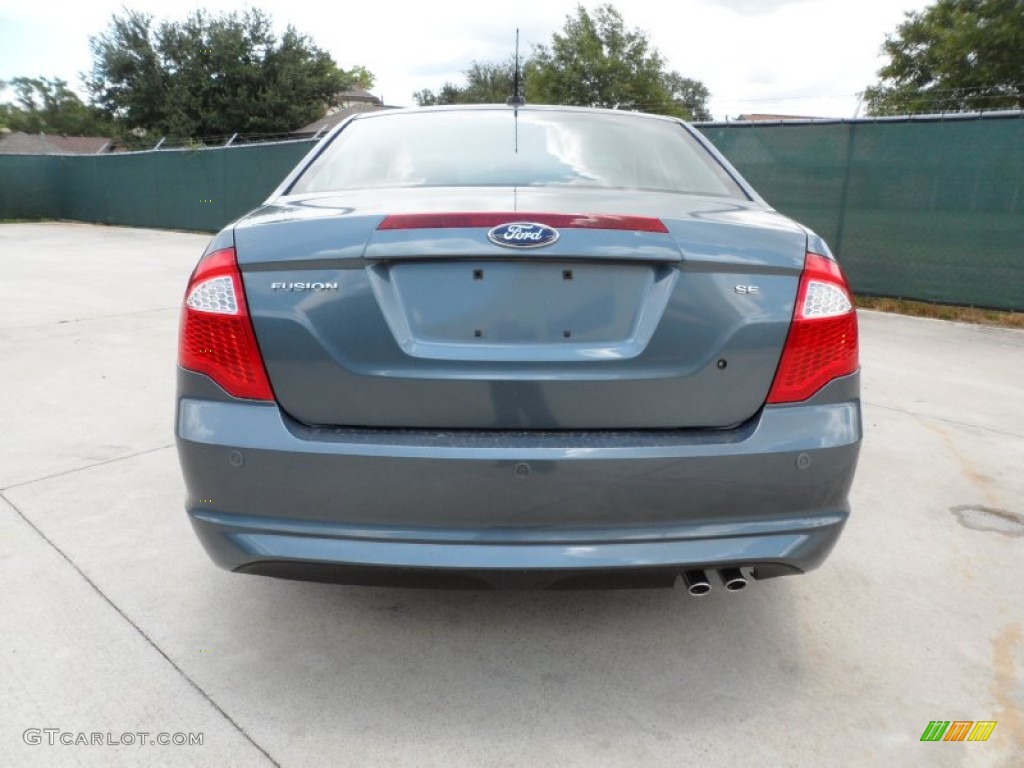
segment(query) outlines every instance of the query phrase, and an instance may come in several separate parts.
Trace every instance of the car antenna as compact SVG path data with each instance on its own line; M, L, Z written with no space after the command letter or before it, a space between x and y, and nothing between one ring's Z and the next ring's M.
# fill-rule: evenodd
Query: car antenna
M507 99L506 104L515 108L525 105L526 101L521 91L521 82L519 56L519 27L516 32L515 58L514 65L513 88L513 94Z

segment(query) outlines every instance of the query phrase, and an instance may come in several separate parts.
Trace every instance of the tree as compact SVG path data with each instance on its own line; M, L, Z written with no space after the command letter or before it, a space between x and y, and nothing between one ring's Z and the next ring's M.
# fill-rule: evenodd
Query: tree
M371 89L374 85L375 77L368 69L361 65L356 65L345 71L346 76L349 81L348 87L358 87L367 90Z
M274 34L270 15L256 8L213 16L202 10L192 12L183 22L163 22L155 26L151 16L127 9L123 16L114 15L106 32L90 39L94 65L86 84L95 103L127 130L145 129L180 137L220 136L235 133L274 133L291 131L322 116L336 94L353 85L372 87L373 76L363 67L355 67L349 74L338 67L330 56L289 25L280 39Z
M497 63L483 63L474 61L464 73L467 82L465 86L459 86L447 81L436 93L426 88L413 95L419 106L430 106L444 104L504 103L513 94L515 63L514 57L503 62Z
M12 108L11 104L0 103L0 133L6 133L11 131L9 125ZM0 93L7 89L7 83L0 79Z
M1024 108L1024 2L1020 0L940 0L919 13L906 13L906 19L892 35L888 35L882 49L890 61L878 71L879 83L866 89L864 95L869 113L875 115L927 112L963 111L1005 108Z
M706 103L709 93L701 83L665 69L665 59L650 42L646 34L638 29L626 30L622 15L611 5L601 5L592 15L582 6L577 6L575 15L568 15L562 32L553 34L550 46L536 45L526 68L526 95L531 101L645 111L699 119L708 115Z
M87 105L69 88L66 81L59 79L16 77L9 84L14 90L16 104L0 105L0 122L11 131L73 135L109 135L111 128L110 122L96 109Z
M707 106L707 101L710 97L710 93L705 85L699 81L681 76L678 72L673 71L663 75L663 85L669 93L671 99L682 111L687 120L700 121L710 121L712 116Z
M523 62L523 90L529 102L638 110L672 115L694 120L711 120L707 105L710 94L701 82L665 69L665 60L640 29L626 30L622 17L612 5L602 5L592 15L582 6L577 7L575 16L568 16L562 33L553 33L550 46L534 45L532 57ZM514 58L498 63L474 63L465 72L466 86L446 82L437 92L425 88L413 95L419 105L475 103L504 103L513 92Z

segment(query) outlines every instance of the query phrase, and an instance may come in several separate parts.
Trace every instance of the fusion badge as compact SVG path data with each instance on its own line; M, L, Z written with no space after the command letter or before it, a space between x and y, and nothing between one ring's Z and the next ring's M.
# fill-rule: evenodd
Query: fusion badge
M327 291L338 291L339 287L338 283L334 282L273 282L271 285L271 290L276 291L312 291L316 292Z
M488 231L488 239L499 246L515 248L536 248L548 246L556 242L559 238L559 232L555 229L542 224L527 222L512 222L496 226Z

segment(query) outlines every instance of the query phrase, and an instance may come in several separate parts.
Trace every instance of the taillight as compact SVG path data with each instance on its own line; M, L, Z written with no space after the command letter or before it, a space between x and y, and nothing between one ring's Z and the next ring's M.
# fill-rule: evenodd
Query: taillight
M853 299L838 264L827 257L807 252L798 291L792 323L768 399L769 404L805 401L831 380L855 372L859 366L857 322Z
M208 375L226 391L235 397L262 400L273 400L273 395L256 340L246 302L234 248L228 248L209 253L201 259L191 277L186 291L179 332L179 364L184 368Z

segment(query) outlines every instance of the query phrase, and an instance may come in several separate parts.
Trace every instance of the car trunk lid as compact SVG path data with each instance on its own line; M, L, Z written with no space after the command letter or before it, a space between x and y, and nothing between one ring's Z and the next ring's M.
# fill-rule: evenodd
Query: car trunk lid
M745 421L763 405L786 338L807 237L797 225L754 204L674 194L518 188L400 190L289 199L255 212L235 227L236 246L256 332L276 398L288 414L308 424L370 427L513 429L721 428ZM487 239L491 222L541 219L561 213L558 241L544 248L504 248ZM388 226L388 215L468 212L478 218L412 220L410 226ZM620 229L586 226L603 216L605 226L624 217L643 217Z

